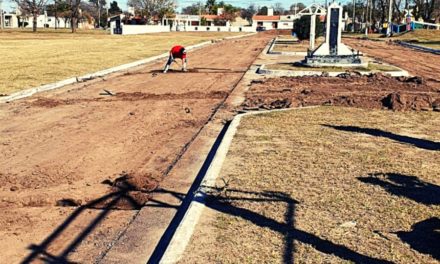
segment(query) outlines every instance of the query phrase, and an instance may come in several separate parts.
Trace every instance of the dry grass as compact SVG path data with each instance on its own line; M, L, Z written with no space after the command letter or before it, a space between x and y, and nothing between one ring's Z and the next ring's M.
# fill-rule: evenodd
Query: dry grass
M76 76L82 75L167 52L173 44L191 45L205 41L240 34L225 32L179 32L124 36L112 36L103 31L90 30L86 31L81 31L77 34L71 34L67 29L57 30L41 30L36 35L29 31L11 30L0 31L0 55L2 62L0 66L0 94L8 94L20 90Z
M228 179L230 183L220 196L213 195L207 204L211 209L205 211L181 263L288 263L292 262L299 263L390 263L437 263L435 258L426 253L436 254L437 261L440 256L438 245L439 240L440 190L440 131L439 127L440 115L434 112L411 112L371 111L353 108L321 107L317 108L274 113L244 118L233 141L219 178ZM373 136L380 130L391 133L384 136ZM351 126L365 129L358 133L345 126ZM404 142L412 140L414 145ZM219 179L218 186L224 185Z
M309 41L302 41L298 43L287 44L281 43L275 43L273 50L275 52L306 52L309 47ZM320 37L315 40L315 47L317 47L325 41L324 37Z
M397 39L402 40L413 42L421 42L421 43L425 42L429 43L430 42L440 42L440 30L416 30L405 34L398 36L393 39Z
M355 33L355 34L348 32L344 33L344 37L349 38L366 38L371 39L390 40L388 39L395 40L400 40L410 42L417 42L421 44L425 44L440 45L440 30L435 30L417 29L419 30L412 31L404 34L396 35L390 38L386 38L383 34L370 34L366 37L365 34Z

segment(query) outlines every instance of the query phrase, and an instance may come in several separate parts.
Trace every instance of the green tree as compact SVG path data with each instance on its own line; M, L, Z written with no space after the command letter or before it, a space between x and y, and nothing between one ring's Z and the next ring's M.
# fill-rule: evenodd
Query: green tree
M120 8L119 7L117 2L115 1L114 1L110 3L110 9L109 7L108 11L110 15L117 15L122 13L122 9Z
M205 7L208 12L208 14L215 14L217 5L216 4L216 0L207 0L205 6Z
M252 24L252 20L253 16L257 13L257 10L254 4L251 4L248 8L244 9L241 10L240 16L244 19L245 19L251 24Z
M260 8L257 14L258 15L267 15L268 13L268 8L265 6L264 6Z
M297 35L297 37L301 40L309 39L310 37L310 32L311 16L307 15L309 16L301 16L301 18L300 19L295 21L294 26L294 31ZM325 35L324 34L324 23L320 21L319 16L316 16L316 22L315 35L316 37Z
M66 1L60 0L54 0L54 3L46 6L46 9L49 16L54 16L56 21L55 25L55 29L57 29L59 24L59 20L61 16L64 20L65 24L70 16L65 14L69 13L70 7Z

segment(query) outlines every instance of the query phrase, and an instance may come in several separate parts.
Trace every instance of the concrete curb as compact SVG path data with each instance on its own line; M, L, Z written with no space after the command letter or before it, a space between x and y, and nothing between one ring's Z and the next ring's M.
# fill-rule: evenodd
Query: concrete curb
M144 59L121 65L110 68L93 73L81 76L69 78L64 80L32 88L17 92L5 97L0 97L0 103L5 103L24 98L29 97L37 93L57 89L67 85L83 82L107 75L116 72L125 70L145 64L153 62L159 59L163 59L168 57L168 52ZM207 41L187 47L189 51L198 49L215 43L215 41ZM226 40L246 37L251 36L258 33L250 33L236 36L221 38L223 39L215 39L218 40Z
M307 52L279 52L273 51L273 49L275 45L277 40L279 40L278 38L274 38L272 42L270 43L270 47L268 51L267 50L267 54L272 55L280 55L297 56L306 56L307 54Z
M337 77L337 75L347 73L344 71L336 72L314 71L301 71L279 70L274 70L266 69L266 64L263 64L258 68L257 73L260 74L264 74L271 75L279 77L290 77L313 76L320 76L324 74L328 74L329 77ZM384 74L387 74L393 77L409 76L409 73L407 71L400 69L400 71L396 71L384 72ZM368 75L370 74L380 72L378 71L357 71L362 75Z
M407 42L401 41L400 42L399 40L395 42L402 46L410 48L421 51L432 53L438 55L440 55L440 50L438 49L434 49L421 46L412 44Z
M178 226L174 234L159 263L164 264L170 264L175 263L180 260L190 240L202 213L206 203L206 190L202 187L200 187L195 194L193 199L181 222ZM220 174L222 167L242 117L253 115L257 115L285 111L290 111L308 109L320 107L321 106L310 106L308 107L292 108L258 111L249 112L241 114L235 116L228 128L218 149L202 181L201 186L214 186L218 175Z

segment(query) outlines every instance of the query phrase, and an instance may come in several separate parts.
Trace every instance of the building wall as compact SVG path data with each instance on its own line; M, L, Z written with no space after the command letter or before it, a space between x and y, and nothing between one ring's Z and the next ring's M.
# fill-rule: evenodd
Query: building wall
M293 29L294 22L292 21L255 21L254 19L252 26L255 27L258 25L262 24L262 27L265 27L266 30L276 29L273 27L273 23L276 22L277 24L277 29Z
M209 31L214 32L256 32L256 28L252 27L218 26L187 26L179 29L183 32L205 32ZM153 33L170 32L171 30L169 26L153 25L122 25L122 35L145 34L149 33ZM114 34L114 29L116 26L116 22L110 22L110 30L111 34Z
M4 24L5 28L17 28L18 26L18 20L15 14L5 14L4 16L5 22Z
M52 16L40 15L37 18L37 28L55 28L55 17ZM9 25L8 28L18 28L19 26L19 21L16 15L14 14L6 14L5 17L10 17L9 21L11 21L10 27ZM60 28L70 28L70 23L69 21L65 22L66 21L62 18L58 18L57 27ZM33 17L29 17L25 18L22 18L21 21L27 23L26 28L32 28L33 24ZM87 23L79 23L79 28L93 28L93 25L91 25Z
M122 25L122 34L125 35L144 34L149 33L153 33L170 32L170 27L168 26L154 25ZM111 34L113 34L113 30L111 27Z

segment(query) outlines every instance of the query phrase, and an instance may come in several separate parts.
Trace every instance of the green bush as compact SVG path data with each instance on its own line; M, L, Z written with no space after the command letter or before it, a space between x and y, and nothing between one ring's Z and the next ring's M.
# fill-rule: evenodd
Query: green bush
M300 19L295 21L294 27L294 31L300 40L304 40L309 39L310 35L310 28L311 16L302 16ZM320 21L320 17L316 16L316 20L315 37L322 36L324 35L324 27L325 23Z

